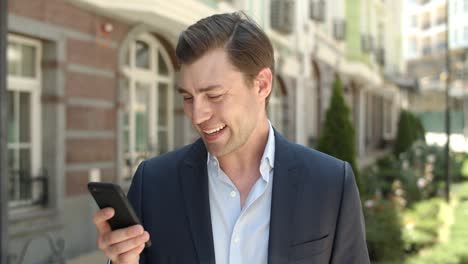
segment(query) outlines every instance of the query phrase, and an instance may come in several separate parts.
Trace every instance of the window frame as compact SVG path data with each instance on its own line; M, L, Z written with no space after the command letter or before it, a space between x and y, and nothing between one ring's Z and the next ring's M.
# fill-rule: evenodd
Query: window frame
M283 106L284 102L284 94L282 90L281 84L278 77L274 77L273 85L268 105L268 117L272 125L275 129L281 133L284 133L284 115L285 115Z
M122 153L123 162L121 168L119 168L120 178L125 181L131 179L140 161L160 154L159 132L163 131L167 133L167 142L166 144L168 152L174 148L174 89L171 89L174 85L175 70L171 62L170 57L166 49L157 38L148 33L143 33L132 39L127 46L128 51L125 54L125 61L129 63L122 65L122 71L127 84L123 89L128 89L128 98L120 98L125 101L128 100L128 106L123 108L123 114L128 116L128 124L123 123L122 129L119 133L122 139L123 144ZM147 134L148 146L146 150L139 152L136 148L136 120L135 109L137 101L136 95L137 83L141 83L149 86L148 90L149 98L147 113L147 125L148 129ZM137 41L142 41L149 45L149 69L138 68L135 61ZM160 127L159 112L159 97L161 84L166 85L167 93L166 117L167 123L165 127ZM158 53L160 53L162 58L165 62L168 71L167 75L159 73L159 69L158 62L159 58ZM128 145L126 145L125 134L126 129L128 132Z
M30 102L30 141L29 145L30 153L30 169L29 174L33 179L41 176L42 149L41 138L42 138L41 113L42 109L41 104L42 82L42 70L41 66L42 56L42 43L38 40L25 37L9 33L7 37L8 44L13 43L21 45L25 45L34 47L36 51L35 56L35 68L36 72L34 77L25 77L7 74L7 92L13 92L13 94L20 92L25 92L30 94L29 102ZM35 199L25 200L18 199L16 200L10 199L9 206L12 209L17 209L25 207L34 207L32 203ZM22 148L24 144L20 142L15 142L13 143L7 142L7 150L14 149L18 151ZM33 186L31 195L34 199L40 192L40 189ZM10 100L15 100L15 98L10 98Z

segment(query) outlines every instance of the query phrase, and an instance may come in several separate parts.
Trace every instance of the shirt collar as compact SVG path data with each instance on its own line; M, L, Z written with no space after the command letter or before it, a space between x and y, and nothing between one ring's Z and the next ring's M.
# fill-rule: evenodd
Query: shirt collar
M270 121L268 119L269 127L269 131L267 143L265 147L264 152L261 159L260 168L260 172L263 179L267 182L269 181L270 175L270 170L274 168L275 145L275 137L273 128ZM208 152L207 163L209 165L211 164L219 167L219 164L217 158Z

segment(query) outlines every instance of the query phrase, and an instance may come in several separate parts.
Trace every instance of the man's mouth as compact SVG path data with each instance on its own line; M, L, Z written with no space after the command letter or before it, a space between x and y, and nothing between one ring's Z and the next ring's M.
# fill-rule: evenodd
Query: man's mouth
M227 125L223 124L219 126L212 129L206 130L201 130L207 135L214 135L218 133L223 130L226 126Z

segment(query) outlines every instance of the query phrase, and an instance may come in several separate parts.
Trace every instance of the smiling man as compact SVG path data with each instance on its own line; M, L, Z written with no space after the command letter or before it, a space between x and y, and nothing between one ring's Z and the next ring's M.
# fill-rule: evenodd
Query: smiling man
M361 205L354 177L349 164L319 152L289 142L276 132L268 120L266 111L274 73L274 55L272 45L263 31L243 13L215 15L201 20L181 33L176 51L181 67L178 89L184 99L184 111L200 135L200 139L193 144L172 152L142 162L135 175L128 196L143 224L111 232L107 221L115 213L109 208L98 211L94 218L98 231L98 245L114 263L204 263L232 264L247 263L264 264L301 263L369 263ZM144 243L151 236L153 246L144 250Z

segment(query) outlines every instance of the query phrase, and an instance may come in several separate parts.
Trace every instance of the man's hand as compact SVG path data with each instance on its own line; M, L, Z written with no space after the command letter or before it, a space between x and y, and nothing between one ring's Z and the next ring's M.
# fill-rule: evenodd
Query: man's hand
M113 217L115 212L113 208L104 208L104 209L97 211L94 216L93 221L97 228L98 233L97 244L107 257L109 257L113 264L137 264L139 260L139 256L145 246L145 242L149 240L149 234L145 231L141 225L136 225L112 231L107 221Z

